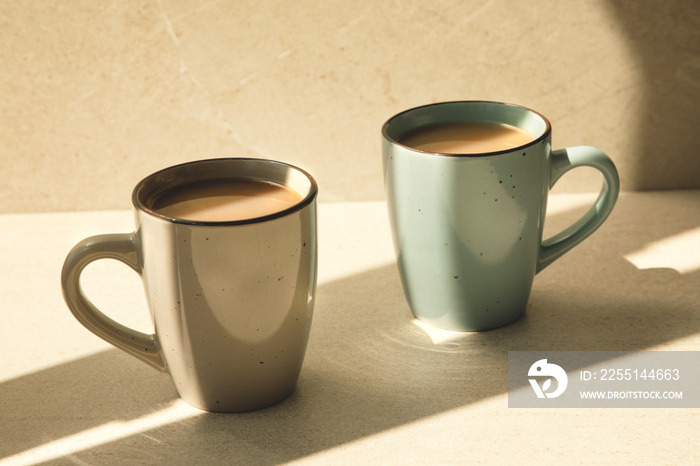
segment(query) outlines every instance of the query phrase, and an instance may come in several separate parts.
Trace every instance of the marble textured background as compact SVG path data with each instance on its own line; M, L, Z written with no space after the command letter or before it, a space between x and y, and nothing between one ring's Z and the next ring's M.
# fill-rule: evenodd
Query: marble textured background
M603 148L619 166L623 190L700 188L700 135L700 2L693 0L644 1L624 0L523 1L497 0L332 0L262 1L122 0L64 2L22 1L2 3L0 12L0 213L130 208L130 191L142 177L165 166L194 159L230 156L266 157L287 161L307 169L318 178L322 201L383 199L379 134L382 123L392 114L410 107L443 100L484 99L523 104L546 114L554 124L554 147L585 144ZM600 182L593 170L583 169L564 178L557 190L596 191Z

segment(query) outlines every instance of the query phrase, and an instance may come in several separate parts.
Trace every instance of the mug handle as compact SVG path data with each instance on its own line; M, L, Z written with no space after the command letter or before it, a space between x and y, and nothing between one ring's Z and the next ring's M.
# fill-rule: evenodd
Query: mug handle
M76 244L65 260L62 271L62 288L65 301L73 315L83 326L102 339L162 372L166 372L166 364L162 355L155 335L142 333L118 323L99 311L83 293L80 284L80 275L87 265L94 261L102 259L116 259L127 265L141 275L137 249L137 236L133 233L127 234L108 234L89 237Z
M564 173L576 167L587 166L597 169L603 176L603 184L597 199L591 208L577 221L559 233L543 241L539 251L536 274L542 270L597 230L607 218L611 212L618 198L620 186L618 173L611 159L604 153L596 148L588 146L578 146L554 151L551 152L549 189L551 189Z

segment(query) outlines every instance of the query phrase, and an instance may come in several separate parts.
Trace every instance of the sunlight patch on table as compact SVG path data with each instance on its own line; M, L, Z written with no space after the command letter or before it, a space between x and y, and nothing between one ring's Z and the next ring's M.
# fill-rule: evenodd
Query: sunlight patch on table
M32 465L55 460L126 438L167 425L188 419L204 413L188 405L183 401L178 399L169 406L159 411L131 420L110 422L75 434L64 437L0 460L0 466L12 466Z
M597 198L598 193L587 193L569 193L553 194L548 196L547 207L546 211L548 215L556 215L582 208L591 206Z
M625 259L639 269L664 268L673 269L682 274L691 273L700 270L700 227L650 243L639 250L625 256Z
M426 335L432 340L433 344L438 345L450 342L464 338L466 332L445 330L433 327L417 319L413 319L411 322L425 332Z

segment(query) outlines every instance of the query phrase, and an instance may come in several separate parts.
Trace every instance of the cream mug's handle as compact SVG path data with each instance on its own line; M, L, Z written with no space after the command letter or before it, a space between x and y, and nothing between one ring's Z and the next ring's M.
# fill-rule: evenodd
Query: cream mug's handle
M80 275L87 265L94 261L102 259L115 259L121 261L140 274L140 268L136 244L137 238L134 233L128 234L110 234L93 236L80 241L68 254L62 269L62 288L65 301L75 318L86 328L102 339L162 372L167 369L155 335L142 333L127 327L113 320L98 310L83 293L80 284Z
M542 242L539 253L536 272L538 273L590 235L601 226L611 212L618 198L620 186L618 173L611 159L604 153L598 149L588 146L578 146L554 151L551 153L549 189L551 189L564 173L576 167L587 166L597 169L603 176L603 184L596 201L586 213L577 221L566 229Z

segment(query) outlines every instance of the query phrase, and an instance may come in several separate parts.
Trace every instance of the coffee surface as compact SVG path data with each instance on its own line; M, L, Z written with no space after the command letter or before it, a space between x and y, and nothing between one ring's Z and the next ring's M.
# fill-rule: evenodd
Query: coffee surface
M182 185L165 192L153 202L152 208L167 217L197 221L216 222L237 221L251 219L273 214L286 209L298 203L303 197L291 188L272 182L259 180L230 178L226 179L206 180Z
M401 137L398 142L406 146L426 152L449 154L476 154L508 150L518 147L533 141L535 137L525 130L512 126L496 122L484 121L463 121L461 122L449 122L420 127Z

